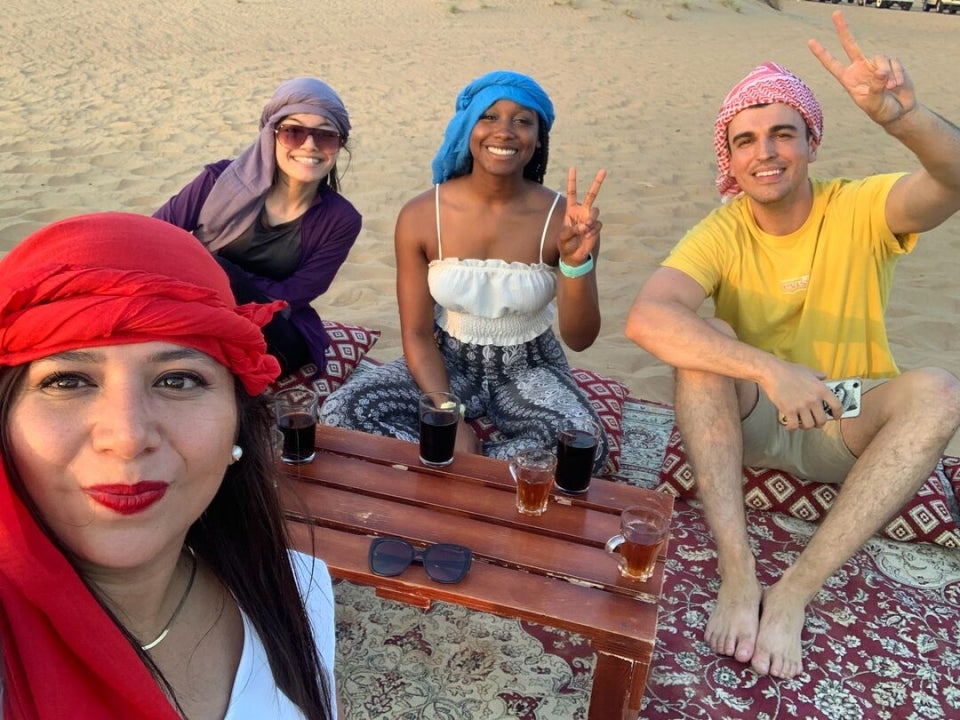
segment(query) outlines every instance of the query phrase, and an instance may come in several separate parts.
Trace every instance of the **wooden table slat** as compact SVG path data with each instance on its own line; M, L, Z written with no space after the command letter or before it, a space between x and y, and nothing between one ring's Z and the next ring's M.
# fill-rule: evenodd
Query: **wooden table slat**
M473 454L456 453L454 462L445 468L427 468L420 464L418 445L391 438L364 434L361 442L356 436L357 432L335 427L318 425L316 435L318 451L361 458L375 464L406 466L420 473L443 477L457 477L512 488L513 482L508 473L504 461ZM636 486L594 478L587 492L580 495L567 495L559 492L555 501L578 506L585 506L618 514L624 508L636 502ZM672 512L673 498L668 493L651 493L645 497L645 501L658 503L665 511Z
M325 455L323 477L310 477L288 473L287 477L302 482L346 489L351 493L383 498L406 504L483 518L485 522L523 528L536 532L587 541L600 548L619 528L619 515L607 511L573 506L565 502L566 497L559 491L553 491L546 515L533 517L519 514L515 508L515 490L513 486L476 484L470 493L463 492L463 483L470 482L468 477L452 483L450 478L410 471L392 466L373 465L359 458ZM296 484L290 490L296 492Z
M325 559L333 577L375 587L377 594L426 608L434 601L449 602L485 612L532 621L586 635L598 655L587 720L611 720L636 717L654 647L667 546L663 548L652 578L643 583L625 580L618 573L616 559L604 551L605 540L618 532L620 510L634 504L657 505L672 514L673 496L595 478L588 492L576 497L554 492L547 513L535 519L518 514L514 505L514 486L505 462L475 455L457 454L448 468L426 468L419 464L417 444L320 425L316 432L317 457L311 464L281 467L280 493L293 546ZM398 536L418 546L439 542L454 542L470 547L476 557L470 571L462 583L447 585L430 581L419 565L394 578L377 577L368 567L368 553L372 536Z
M320 485L312 486L295 500L291 497L304 483L296 483L296 489L286 482L280 484L283 504L295 518L323 517L325 525L365 535L397 536L421 545L442 542L451 542L468 546L476 556L501 565L539 574L579 580L616 593L643 593L655 599L661 586L666 547L662 550L654 575L644 583L624 579L619 574L616 557L607 553L603 548L578 542L569 534L566 539L533 531L525 525L493 527L477 516L444 512L436 509L401 505L384 498L364 497L360 504L355 496L342 489ZM611 524L604 538L616 534L619 525L612 516L586 511Z
M621 595L593 592L588 588L546 577L532 577L522 584L516 582L516 572L491 564L476 562L462 583L447 585L431 581L420 566L412 566L399 577L377 577L377 586L416 598L421 597L431 601L448 602L498 615L515 617L590 636L596 647L611 652L635 651L635 642L646 643L652 656L657 613L657 604L640 602ZM368 554L370 538L328 528L291 523L289 527L296 549L322 557L334 576L363 585L370 585ZM572 619L568 610L571 605L577 607L576 619Z

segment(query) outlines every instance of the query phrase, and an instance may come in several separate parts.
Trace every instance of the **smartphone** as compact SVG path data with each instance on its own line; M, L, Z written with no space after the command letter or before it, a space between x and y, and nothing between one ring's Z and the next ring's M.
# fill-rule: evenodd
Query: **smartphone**
M861 378L850 378L825 382L840 402L842 410L840 418L856 417L860 414L861 402ZM832 412L828 404L824 403L824 411L832 418Z

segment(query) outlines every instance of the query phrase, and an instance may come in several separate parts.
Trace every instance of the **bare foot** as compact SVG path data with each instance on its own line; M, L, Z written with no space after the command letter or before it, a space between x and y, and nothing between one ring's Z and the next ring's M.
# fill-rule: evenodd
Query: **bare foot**
M754 575L750 574L747 578L733 577L722 581L718 594L716 606L706 626L705 639L708 645L719 654L735 657L739 662L749 662L753 656L758 632L762 588Z
M801 637L805 616L805 603L796 593L792 593L779 582L764 592L759 630L751 663L752 668L759 674L782 678L793 678L802 671L802 656Z

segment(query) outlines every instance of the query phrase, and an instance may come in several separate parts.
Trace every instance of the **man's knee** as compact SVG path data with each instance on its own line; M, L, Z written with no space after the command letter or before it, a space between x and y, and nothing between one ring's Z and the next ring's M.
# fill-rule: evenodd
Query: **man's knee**
M955 427L960 424L960 379L945 369L934 367L925 367L907 371L890 381L869 392L864 396L863 403L865 409L873 404L871 396L876 392L876 400L880 401L880 413L888 419L908 414L917 417L926 417Z
M704 378L714 378L725 381L733 381L729 378L712 373L700 370L690 370L674 367L674 374L675 382L679 383L684 382L702 382ZM705 321L715 330L732 338L736 338L736 334L731 326L723 320L716 318L705 318Z
M760 392L755 382L731 377L703 370L689 370L674 368L674 380L677 392L677 403L684 399L690 399L697 404L710 404L714 400L720 400L724 393L732 390L735 394L740 419L746 417L756 404ZM704 319L713 329L732 338L738 337L733 328L724 320L715 317Z
M917 369L918 377L917 381L922 395L921 402L928 405L940 407L947 417L953 418L955 424L960 423L960 379L945 369L934 367Z

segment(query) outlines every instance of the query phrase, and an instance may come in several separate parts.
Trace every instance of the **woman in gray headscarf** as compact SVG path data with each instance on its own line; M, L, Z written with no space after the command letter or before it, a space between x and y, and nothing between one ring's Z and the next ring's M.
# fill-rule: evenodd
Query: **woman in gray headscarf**
M348 139L351 128L348 113L337 93L321 80L305 77L288 80L276 90L261 112L259 137L234 160L222 160L206 166L199 175L153 215L193 233L218 260L229 276L238 303L285 300L290 306L263 329L269 352L278 358L284 375L312 362L318 374L324 370L324 353L330 342L320 317L309 304L327 290L360 232L361 216L339 192L338 156Z

